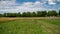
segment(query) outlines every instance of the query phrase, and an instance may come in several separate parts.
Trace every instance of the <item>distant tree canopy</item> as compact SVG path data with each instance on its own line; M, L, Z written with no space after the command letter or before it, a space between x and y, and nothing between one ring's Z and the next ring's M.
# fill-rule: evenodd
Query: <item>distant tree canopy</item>
M50 11L46 12L48 11L43 11L31 12L27 12L19 13L21 12L15 13L8 13L0 14L0 17L44 17L49 16L47 17L52 16L58 16L59 15L60 17L60 9L59 12L55 11L56 10L52 10Z
M2 17L2 14L0 14L0 17Z
M54 10L50 11L49 10L47 15L50 16L57 16L57 12Z
M60 15L60 9L59 11L59 17Z
M37 17L37 16L36 12L32 12L31 15L31 17Z

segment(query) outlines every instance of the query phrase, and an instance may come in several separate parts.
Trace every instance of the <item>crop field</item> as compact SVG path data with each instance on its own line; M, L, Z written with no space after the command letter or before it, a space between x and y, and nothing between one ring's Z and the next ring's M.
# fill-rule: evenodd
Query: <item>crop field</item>
M60 17L38 17L34 18L36 17L30 17L32 18L28 17L22 17L18 18L20 17L14 18L6 18L8 17L4 18L5 17L1 18L0 19L0 34L60 34Z

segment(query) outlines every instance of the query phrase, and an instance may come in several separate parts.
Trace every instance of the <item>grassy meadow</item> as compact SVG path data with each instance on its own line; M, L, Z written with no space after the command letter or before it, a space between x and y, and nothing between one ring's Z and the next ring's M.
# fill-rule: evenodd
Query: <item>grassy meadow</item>
M0 18L0 34L60 34L60 17L51 17L53 18L47 17L35 17L37 18L31 17L32 18L29 17L25 18L27 17L23 17L19 18L20 17L16 18L6 18L2 17L4 18Z

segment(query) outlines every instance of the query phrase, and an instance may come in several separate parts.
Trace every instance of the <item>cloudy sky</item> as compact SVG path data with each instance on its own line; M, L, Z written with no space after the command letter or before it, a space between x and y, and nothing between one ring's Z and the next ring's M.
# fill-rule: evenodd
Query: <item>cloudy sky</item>
M0 13L9 12L25 12L30 11L30 12L43 10L59 10L60 8L60 0L0 0Z

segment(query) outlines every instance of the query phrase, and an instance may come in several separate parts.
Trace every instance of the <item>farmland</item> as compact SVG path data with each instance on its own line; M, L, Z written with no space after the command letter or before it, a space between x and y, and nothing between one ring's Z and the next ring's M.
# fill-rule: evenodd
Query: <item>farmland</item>
M11 18L7 17L9 18L5 17L7 18L3 17L1 18L0 19L0 34L60 34L60 17L30 17L32 18L28 17L23 17Z

